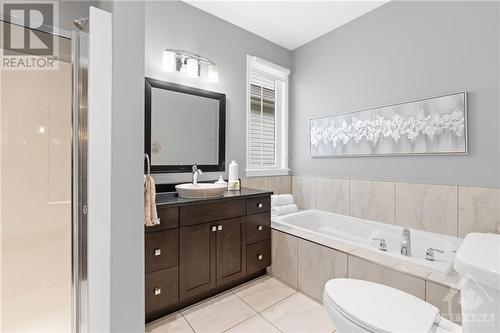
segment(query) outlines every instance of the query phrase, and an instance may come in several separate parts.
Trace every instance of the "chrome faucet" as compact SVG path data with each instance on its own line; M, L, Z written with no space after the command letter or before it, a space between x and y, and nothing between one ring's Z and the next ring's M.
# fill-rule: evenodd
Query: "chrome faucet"
M198 163L195 163L192 167L192 183L193 185L197 185L198 180L198 176L202 174L203 173L201 169L198 169Z
M435 261L435 252L441 253L441 254L445 253L445 251L438 249L429 247L426 252L426 256L425 259L429 261Z
M372 240L374 240L378 241L378 247L380 251L387 251L387 244L384 238L372 238Z
M410 230L406 228L404 228L402 232L401 239L401 254L405 256L411 256L411 239Z

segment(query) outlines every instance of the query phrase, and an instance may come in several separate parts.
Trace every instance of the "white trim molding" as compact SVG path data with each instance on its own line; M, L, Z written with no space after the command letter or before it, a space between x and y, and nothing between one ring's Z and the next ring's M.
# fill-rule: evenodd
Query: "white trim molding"
M290 70L255 56L247 55L247 68L246 121L246 176L251 177L288 175L290 171L288 168L288 132L289 104L288 100L289 92L289 80ZM250 125L251 97L250 86L252 73L257 73L277 82L276 87L276 101L275 124L276 145L275 149L276 159L275 167L263 168L252 166L250 162Z
M246 169L246 177L257 177L276 176L285 176L289 175L290 169L279 169L275 168L273 169Z

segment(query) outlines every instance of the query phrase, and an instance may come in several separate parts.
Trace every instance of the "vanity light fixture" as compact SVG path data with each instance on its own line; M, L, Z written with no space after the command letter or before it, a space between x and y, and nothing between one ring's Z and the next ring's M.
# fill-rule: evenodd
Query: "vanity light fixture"
M166 50L163 52L162 63L162 69L166 72L174 72L176 69L176 55L175 53L171 51Z
M162 64L162 69L166 72L174 72L176 71L184 73L193 78L201 76L201 67L207 67L207 80L210 82L218 82L218 70L216 64L210 60L202 56L184 50L176 49L167 49L163 51Z
M190 77L198 77L199 75L199 64L197 59L192 58L188 58L186 59L187 71L186 70L187 74Z
M208 67L208 81L211 82L218 82L218 72L217 65L213 64L210 64Z

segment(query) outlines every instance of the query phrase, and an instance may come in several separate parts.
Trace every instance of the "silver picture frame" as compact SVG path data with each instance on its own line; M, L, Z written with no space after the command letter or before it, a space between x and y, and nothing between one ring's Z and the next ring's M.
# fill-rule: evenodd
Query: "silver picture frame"
M309 140L309 155L313 158L359 157L376 156L380 157L391 156L435 156L442 155L461 156L468 155L469 151L468 128L467 122L468 114L467 91L459 91L422 98L396 103L387 104L379 106L366 108L358 110L335 114L330 116L314 117L309 119L309 132L308 136ZM359 115L370 112L374 115L377 115L377 111L380 113L382 109L397 108L402 106L420 103L420 104L439 103L443 98L454 97L461 98L463 107L460 111L463 115L463 132L461 137L462 143L453 149L446 150L442 149L438 151L414 151L372 152L368 153L364 152L357 153L352 151L354 145L351 144L349 151L344 153L343 149L339 149L335 147L329 149L323 149L323 153L318 153L317 147L314 147L312 130L315 122L328 120L332 121L348 119L354 115ZM411 113L413 110L406 110L405 113ZM441 110L440 114L449 114ZM364 140L365 149L366 151L366 140ZM332 150L338 151L332 154ZM422 140L421 136L418 140ZM373 146L372 150L376 150ZM428 116L430 113L426 113Z

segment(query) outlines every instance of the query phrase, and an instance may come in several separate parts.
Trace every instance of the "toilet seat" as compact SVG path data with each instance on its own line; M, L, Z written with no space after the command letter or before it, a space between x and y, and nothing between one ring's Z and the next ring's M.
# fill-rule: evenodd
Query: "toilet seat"
M432 305L414 296L393 288L384 285L362 280L340 278L328 281L325 286L325 306L329 306L352 322L370 332L384 333L403 332L430 332L433 327L440 319L439 310Z

